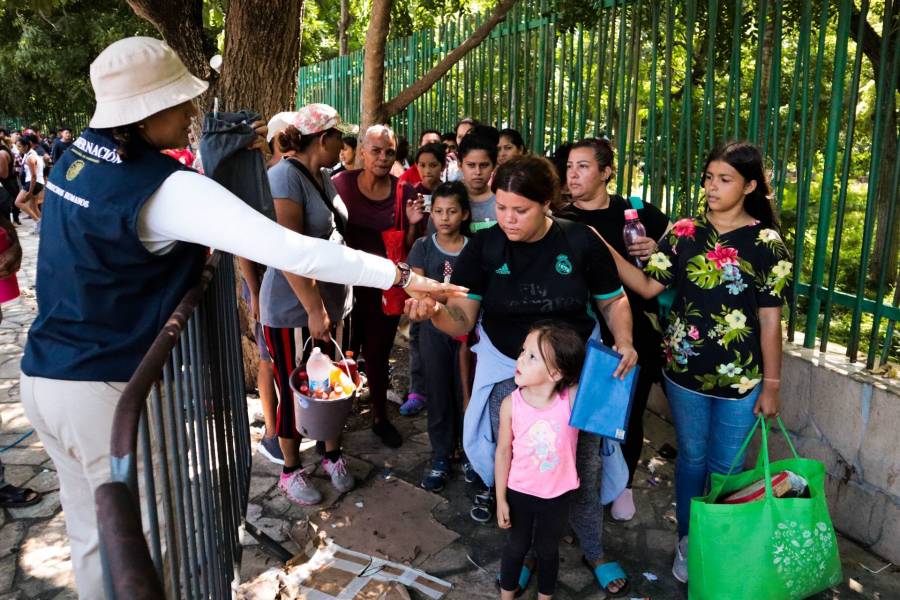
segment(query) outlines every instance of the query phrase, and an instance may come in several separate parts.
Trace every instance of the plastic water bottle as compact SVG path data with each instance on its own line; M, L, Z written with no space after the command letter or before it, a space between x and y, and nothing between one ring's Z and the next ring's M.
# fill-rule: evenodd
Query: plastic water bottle
M329 384L330 374L332 367L332 361L317 347L313 347L310 357L306 364L306 369L309 379L309 388L312 396L321 391L321 392L327 394L329 390Z
M623 237L627 248L633 244L640 237L646 237L646 231L643 225L638 218L638 213L636 209L626 209L624 212L625 220L625 224L623 228ZM643 268L643 263L639 258L629 255L630 260L639 268Z

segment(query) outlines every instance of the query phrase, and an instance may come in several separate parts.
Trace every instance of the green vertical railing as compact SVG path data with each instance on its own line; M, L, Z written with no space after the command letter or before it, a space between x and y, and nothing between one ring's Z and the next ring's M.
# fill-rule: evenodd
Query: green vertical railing
M830 342L843 346L851 360L865 360L868 366L900 357L897 273L889 270L897 262L897 240L874 233L893 230L900 179L900 160L893 159L893 170L882 168L884 140L899 138L896 119L887 118L899 86L900 46L882 38L879 65L874 69L854 40L864 29L850 27L854 9L879 32L890 18L891 3L880 0L802 0L788 4L775 0L604 0L597 11L569 28L567 15L554 13L552 0L521 0L482 44L456 65L437 84L393 118L395 129L412 139L426 126L450 131L461 116L471 116L497 126L518 128L533 152L546 154L562 143L588 135L609 135L617 151L616 190L639 195L676 217L702 209L703 195L699 182L704 156L717 140L739 137L757 142L767 155L775 204L780 209L783 235L796 260L794 299L786 311L789 335L801 334L803 345L825 349ZM484 17L460 14L440 22L438 26L389 43L386 54L386 99L395 96L469 35ZM297 104L319 101L334 105L349 122L359 119L363 66L362 51L299 70ZM875 266L873 255L885 259Z

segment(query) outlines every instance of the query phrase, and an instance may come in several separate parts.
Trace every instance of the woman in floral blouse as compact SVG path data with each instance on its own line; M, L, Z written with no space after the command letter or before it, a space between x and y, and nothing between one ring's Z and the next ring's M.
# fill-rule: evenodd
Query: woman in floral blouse
M781 307L789 299L792 270L789 254L779 235L760 150L747 142L730 142L709 154L703 174L707 213L678 221L650 258L643 272L614 252L621 280L630 288L649 299L671 286L676 293L663 341L665 387L674 420L679 449L675 477L679 541L672 572L680 581L687 582L687 540L691 497L703 495L709 472L727 472L758 414L778 415L782 344Z

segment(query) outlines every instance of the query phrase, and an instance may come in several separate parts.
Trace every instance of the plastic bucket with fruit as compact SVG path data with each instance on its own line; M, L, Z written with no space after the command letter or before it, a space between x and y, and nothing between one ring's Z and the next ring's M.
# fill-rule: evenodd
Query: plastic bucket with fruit
M329 385L326 391L319 390L311 392L305 365L298 366L290 375L290 385L294 395L296 428L303 437L318 440L328 440L338 438L351 411L354 397L356 396L357 385L353 380L354 372L338 346L337 350L341 357L341 361L332 363L333 368L329 374Z

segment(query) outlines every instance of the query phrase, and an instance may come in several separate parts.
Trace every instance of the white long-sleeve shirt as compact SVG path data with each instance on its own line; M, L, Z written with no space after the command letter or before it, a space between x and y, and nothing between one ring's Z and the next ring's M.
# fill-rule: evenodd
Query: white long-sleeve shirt
M146 203L138 218L138 232L141 242L154 254L164 254L172 249L177 241L186 241L220 250L294 274L323 281L384 289L391 288L396 276L396 266L387 259L352 249L330 242L302 235L281 226L252 209L236 196L214 181L196 172L178 171L169 176Z

